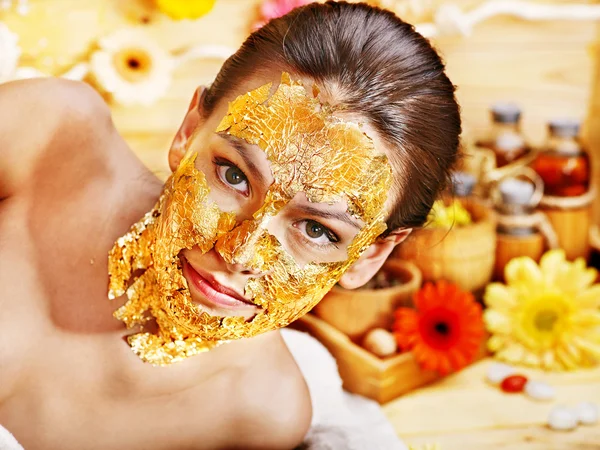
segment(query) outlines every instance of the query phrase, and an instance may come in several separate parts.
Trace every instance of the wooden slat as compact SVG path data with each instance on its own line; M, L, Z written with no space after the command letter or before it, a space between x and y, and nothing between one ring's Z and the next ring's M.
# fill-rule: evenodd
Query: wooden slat
M526 426L503 429L488 429L464 432L445 433L432 436L410 436L405 439L406 443L417 447L438 442L441 450L504 450L508 449L523 450L600 450L600 427L583 427L571 432L556 432L542 426Z

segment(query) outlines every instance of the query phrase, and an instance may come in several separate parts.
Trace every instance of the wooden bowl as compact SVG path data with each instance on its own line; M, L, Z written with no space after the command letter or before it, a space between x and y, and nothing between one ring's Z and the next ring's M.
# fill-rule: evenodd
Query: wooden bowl
M471 291L481 291L490 281L493 273L496 247L496 216L492 208L473 198L460 199L462 204L472 216L473 223L466 226L456 226L450 229L442 228L427 227L414 231L394 252L392 257L412 262L421 270L424 281L435 281L443 279L455 283L463 289Z
M336 360L344 388L348 391L359 394L375 400L382 404L387 402L403 394L440 378L436 372L422 370L411 352L396 354L384 359L378 357L351 341L348 336L314 315L309 313L304 316L294 323L293 327L308 332L316 338L326 347Z
M412 263L399 260L387 260L382 269L401 281L401 285L380 289L366 289L346 290L336 285L313 310L315 314L357 342L361 340L365 333L374 328L381 328L390 329L393 322L393 311L400 306L412 306L412 295L420 288L422 278L419 269Z

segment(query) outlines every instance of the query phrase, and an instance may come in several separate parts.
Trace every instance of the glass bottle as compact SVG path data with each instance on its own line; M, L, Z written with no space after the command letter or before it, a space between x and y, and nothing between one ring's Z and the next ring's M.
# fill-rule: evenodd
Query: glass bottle
M531 200L534 194L534 187L531 183L515 178L509 178L502 182L499 187L500 196L502 201L495 206L499 214L507 216L525 216L533 213L534 208L531 204ZM515 226L507 227L500 222L497 229L498 233L515 236L528 236L536 233L536 229L532 226L525 226L519 227Z
M514 257L527 256L537 261L541 258L545 248L544 235L538 230L535 222L531 219L541 195L541 182L534 181L535 185L531 183L515 177L506 179L498 186L495 197L495 205L498 216L498 222L496 238L496 249L494 269L494 279L503 280L506 266Z
M476 145L482 147L491 149L494 153L496 157L496 167L503 167L528 154L530 150L520 130L521 109L513 103L497 103L492 106L490 110L492 118L492 127L487 137L477 142Z
M591 173L589 155L581 145L578 138L580 125L577 121L561 119L551 121L548 125L549 137L541 152L532 163L532 167L540 176L544 183L544 195L564 197L577 196L584 194L589 190Z

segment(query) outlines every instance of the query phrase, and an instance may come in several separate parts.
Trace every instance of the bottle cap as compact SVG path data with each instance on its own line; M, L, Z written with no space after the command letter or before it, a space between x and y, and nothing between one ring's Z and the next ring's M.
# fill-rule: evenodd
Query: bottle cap
M532 183L514 178L510 178L500 183L499 189L503 203L510 205L520 205L525 206L529 205L534 193L534 187Z
M491 110L493 121L497 123L518 123L520 119L521 114L521 110L518 105L514 103L504 102L499 102L492 105Z
M577 137L579 133L580 127L580 123L578 120L566 118L557 118L549 121L548 126L549 131L551 135L559 137L572 138Z
M456 171L451 174L452 188L454 195L461 197L465 197L471 194L476 183L476 178L472 175L465 172Z

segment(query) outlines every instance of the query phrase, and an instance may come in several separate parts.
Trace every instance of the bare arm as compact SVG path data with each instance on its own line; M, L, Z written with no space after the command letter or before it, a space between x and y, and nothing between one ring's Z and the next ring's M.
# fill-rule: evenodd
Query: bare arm
M60 141L62 132L76 125L84 125L89 128L95 124L102 127L110 124L110 114L106 105L98 94L85 84L52 78L10 82L0 85L0 200L14 195L26 187L41 156L49 146L56 145Z

